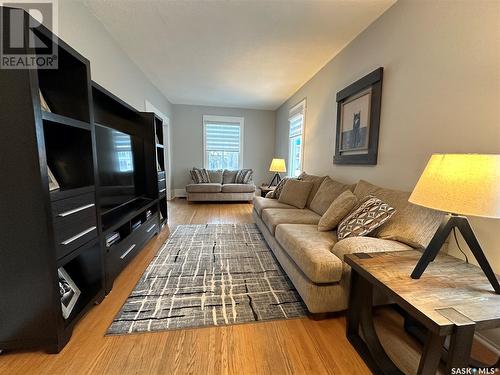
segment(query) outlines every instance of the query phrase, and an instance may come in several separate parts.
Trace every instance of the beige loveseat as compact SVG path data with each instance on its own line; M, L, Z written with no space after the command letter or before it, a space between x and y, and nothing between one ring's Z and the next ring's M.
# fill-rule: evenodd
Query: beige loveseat
M207 170L210 183L191 183L186 186L187 200L190 201L252 201L256 188L252 180L247 183L236 183L235 179L238 171L236 170Z
M343 262L345 254L393 251L402 251L426 247L441 222L442 214L407 202L410 193L378 187L362 180L355 185L345 185L328 177L306 176L302 179L313 182L313 187L304 209L299 209L270 198L255 197L253 215L256 223L282 267L289 277L311 313L319 313L340 311L347 308L350 277L350 267ZM360 200L367 195L372 194L398 210L393 217L367 237L351 237L338 241L336 231L322 232L318 231L317 224L334 199L347 189L353 191L354 195Z

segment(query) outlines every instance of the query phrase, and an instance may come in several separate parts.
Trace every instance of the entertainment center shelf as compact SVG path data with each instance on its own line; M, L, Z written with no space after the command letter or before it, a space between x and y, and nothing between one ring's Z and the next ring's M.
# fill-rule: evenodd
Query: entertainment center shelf
M50 122L75 127L86 130L91 131L91 127L90 123L82 122L84 121L77 120L64 116L49 112L45 111L42 111L42 120Z
M114 280L130 261L166 223L167 211L163 138L156 142L157 132L162 130L162 120L152 113L139 112L101 86L91 81L89 61L45 28L31 30L46 44L55 46L58 56L58 69L36 69L0 70L0 121L4 133L0 140L0 148L5 157L0 166L0 175L9 177L2 180L0 221L3 229L0 233L1 248L0 277L0 350L42 348L51 353L58 353L70 339L74 326L94 304L100 303L111 290ZM24 28L38 23L29 21L29 15L25 12ZM26 52L40 52L26 47Z

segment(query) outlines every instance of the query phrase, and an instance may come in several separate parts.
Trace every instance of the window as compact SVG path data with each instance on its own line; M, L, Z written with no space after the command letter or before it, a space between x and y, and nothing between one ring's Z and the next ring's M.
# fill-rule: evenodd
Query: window
M121 172L129 172L133 171L133 159L131 139L129 135L113 130L112 133L114 147L117 152L117 156L118 170Z
M302 170L303 150L303 141L306 101L304 100L292 108L289 113L289 147L288 170L289 176L294 177L299 176Z
M203 116L204 148L204 167L207 169L227 169L234 170L242 168L243 164L243 132L244 118L240 117L214 116Z

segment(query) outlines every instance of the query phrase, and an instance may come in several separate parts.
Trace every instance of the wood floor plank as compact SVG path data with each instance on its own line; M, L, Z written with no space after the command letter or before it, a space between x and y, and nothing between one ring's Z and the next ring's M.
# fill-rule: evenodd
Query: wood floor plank
M165 228L127 267L116 280L112 291L100 305L94 307L76 326L72 339L59 355L50 355L40 351L30 352L8 352L0 355L0 374L72 374L114 374L118 375L137 374L314 374L370 374L369 370L345 337L345 318L340 314L336 317L319 321L306 318L245 324L223 327L215 327L115 336L105 336L108 327L160 246L164 243L168 236L179 224L236 223L252 223L252 205L248 203L189 203L179 199L169 203L169 228ZM414 352L418 346L412 346L410 358L419 358ZM391 329L384 329L384 335L392 333Z

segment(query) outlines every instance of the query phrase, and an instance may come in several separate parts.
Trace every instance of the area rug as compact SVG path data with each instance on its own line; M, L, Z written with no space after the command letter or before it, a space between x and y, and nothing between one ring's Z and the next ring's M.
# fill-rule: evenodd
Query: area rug
M180 225L160 249L144 273L133 291L108 329L108 334L120 334L246 323L260 321L295 318L304 316L308 313L305 305L268 247L256 224L208 224L206 225Z

